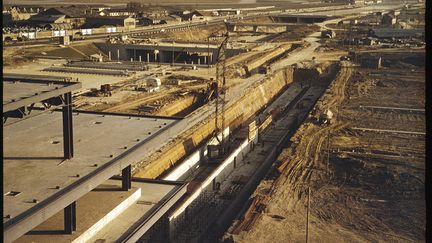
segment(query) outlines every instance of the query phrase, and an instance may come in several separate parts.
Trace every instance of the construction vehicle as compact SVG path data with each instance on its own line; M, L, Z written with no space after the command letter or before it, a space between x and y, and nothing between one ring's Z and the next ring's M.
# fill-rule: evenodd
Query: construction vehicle
M152 77L150 77L146 79L144 84L140 85L137 85L135 88L136 91L155 92L156 92L160 90L161 82L160 78Z
M270 66L266 65L262 66L261 65L258 69L258 73L262 74L266 74L270 73L271 69Z
M333 117L333 113L328 109L326 110L320 115L319 119L319 123L322 124L331 124L331 121Z
M111 94L112 88L110 84L104 84L102 85L101 85L100 89L95 88L91 88L90 91L89 95L97 97L101 97L101 96L105 97L108 96L112 96L112 92Z

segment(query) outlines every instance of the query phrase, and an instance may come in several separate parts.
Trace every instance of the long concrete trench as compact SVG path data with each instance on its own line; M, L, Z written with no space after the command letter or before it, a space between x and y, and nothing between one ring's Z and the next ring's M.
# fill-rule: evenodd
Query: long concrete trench
M250 137L249 126L243 127L230 135L230 140L234 148L228 152L225 158L216 164L208 162L205 155L205 145L198 149L162 178L170 180L184 180L188 182L188 194L169 212L165 221L144 237L142 241L155 242L217 242L248 200L250 196L267 172L287 142L298 126L308 115L311 109L327 88L330 79L336 70L332 65L333 73L305 85L300 82L291 83L286 90L272 102L266 105L264 110L247 121L246 125L257 121L256 137Z

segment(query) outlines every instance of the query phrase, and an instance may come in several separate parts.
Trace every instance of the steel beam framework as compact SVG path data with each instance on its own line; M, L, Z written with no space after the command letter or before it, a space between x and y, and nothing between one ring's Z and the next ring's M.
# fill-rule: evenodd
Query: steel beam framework
M64 209L64 233L68 234L72 234L75 230L76 232L76 202L73 202L65 208Z
M9 78L13 81L4 81L4 85L10 85L12 90L14 90L12 85L21 85L17 87L32 89L30 88L45 86L50 88L45 88L25 97L20 97L18 93L9 95L9 99L3 103L3 122L4 126L8 118L29 118L33 110L39 110L46 111L51 110L55 107L62 106L63 125L64 159L71 159L73 156L73 139L72 116L72 91L80 88L82 83L72 82L56 81L60 78L54 77L48 81L34 80L38 77L33 78L24 76L16 75ZM44 108L35 107L36 103L41 103ZM21 78L24 80L16 80Z
M127 191L130 189L131 189L131 170L131 165L130 165L126 167L122 170L122 190Z
M4 241L10 242L15 240L38 225L46 220L53 215L66 207L96 187L120 172L125 168L131 165L132 161L136 161L137 156L141 158L147 153L147 150L141 150L143 145L154 146L158 143L156 137L163 138L162 140L168 139L170 135L164 132L168 130L179 121L176 121L159 130L137 144L125 152L114 158L110 161L66 187L59 192L42 201L30 209L11 219L3 224L4 230Z
M64 95L64 104L62 109L63 125L63 129L64 159L71 159L73 156L74 151L73 150L73 136L72 115L72 96L70 92L65 94Z

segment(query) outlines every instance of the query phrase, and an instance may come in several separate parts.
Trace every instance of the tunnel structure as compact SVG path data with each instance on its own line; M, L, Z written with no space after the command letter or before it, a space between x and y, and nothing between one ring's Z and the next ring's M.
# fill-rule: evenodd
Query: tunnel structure
M235 22L227 22L227 27L230 32L245 32L266 33L278 33L287 31L291 28L293 28L297 24L293 23L255 23Z
M330 16L322 15L299 15L287 14L285 15L279 15L269 17L271 18L273 22L284 23L302 23L306 24L321 23L328 19L329 17Z
M219 47L217 45L197 44L163 43L165 44L120 44L100 43L96 43L97 47L113 60L120 60L156 63L180 63L208 65L216 64L217 55ZM238 48L228 48L226 51L227 58L247 51L246 49Z

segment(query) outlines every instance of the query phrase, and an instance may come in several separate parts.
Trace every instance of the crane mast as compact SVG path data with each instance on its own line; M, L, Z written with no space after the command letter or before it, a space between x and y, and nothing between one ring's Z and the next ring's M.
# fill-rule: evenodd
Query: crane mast
M226 52L229 36L227 31L225 37L218 50L217 60L216 67L216 85L215 89L216 99L215 129L216 137L219 143L220 147L222 151L224 150L225 136L224 132L225 128L225 108L226 98L225 100L226 92L226 79L225 75L226 69ZM221 134L221 138L218 137L219 134Z

